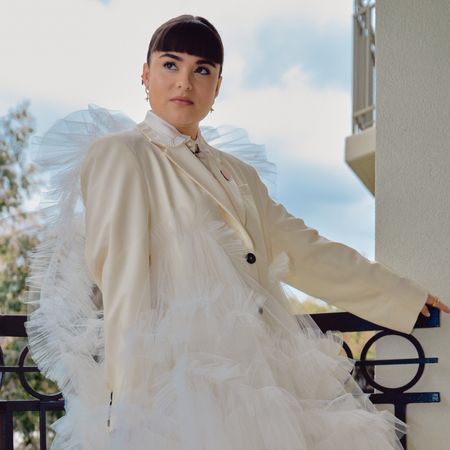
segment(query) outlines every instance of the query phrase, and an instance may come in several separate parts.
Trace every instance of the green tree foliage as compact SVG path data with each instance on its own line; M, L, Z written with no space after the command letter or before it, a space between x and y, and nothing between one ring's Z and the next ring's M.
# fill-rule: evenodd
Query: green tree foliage
M37 178L36 167L26 159L26 151L30 138L34 130L34 118L30 115L28 102L23 102L0 118L0 269L0 314L27 314L27 306L21 301L26 295L26 279L29 273L29 257L32 250L38 242L39 221L35 210L26 204L33 200L33 195L39 192L40 182ZM14 413L14 429L17 440L14 448L24 450L39 449L38 414L29 412ZM0 373L1 380L0 391L0 400L34 399L21 386L16 373ZM27 345L26 338L0 337L0 344L3 351L5 365L16 366L20 355ZM26 378L31 386L40 392L53 393L59 391L55 385L38 373L28 373ZM61 414L53 412L47 415L49 424L55 421ZM35 365L28 355L24 365Z
M34 120L30 115L28 109L28 103L24 102L11 111L5 116L0 118L0 221L1 225L0 246L0 313L26 313L26 307L19 299L25 288L25 282L28 271L27 256L32 248L37 243L33 233L37 226L34 213L25 211L24 205L39 188L34 177L35 167L26 161L24 151L27 147L29 139L33 131Z

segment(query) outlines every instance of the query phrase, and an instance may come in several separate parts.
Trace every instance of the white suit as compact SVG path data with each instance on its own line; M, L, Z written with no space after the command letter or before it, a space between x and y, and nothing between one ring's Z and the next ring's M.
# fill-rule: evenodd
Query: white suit
M86 240L85 255L87 264L103 294L105 325L106 366L109 386L113 391L119 378L125 376L123 367L115 358L115 350L121 347L121 332L131 327L137 318L140 303L151 296L149 270L155 255L151 255L149 237L151 227L169 222L173 212L192 204L200 210L206 208L237 232L245 248L242 255L247 273L262 286L268 285L268 267L280 253L285 252L289 258L289 272L283 275L282 281L304 292L382 326L410 334L429 291L413 281L394 272L380 262L370 261L355 250L343 244L327 240L314 229L307 227L302 219L294 217L268 195L267 189L252 166L229 154L208 145L200 132L197 140L200 148L205 154L210 171L191 152L193 141L149 110L145 119L133 129L100 138L90 147L81 169L81 188L86 210Z

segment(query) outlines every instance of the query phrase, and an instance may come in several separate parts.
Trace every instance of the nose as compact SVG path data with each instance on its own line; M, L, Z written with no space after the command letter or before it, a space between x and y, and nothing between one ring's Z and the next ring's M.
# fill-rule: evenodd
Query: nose
M177 87L181 89L190 90L192 90L192 85L191 83L189 74L182 71L180 71L180 75L178 80L177 83Z

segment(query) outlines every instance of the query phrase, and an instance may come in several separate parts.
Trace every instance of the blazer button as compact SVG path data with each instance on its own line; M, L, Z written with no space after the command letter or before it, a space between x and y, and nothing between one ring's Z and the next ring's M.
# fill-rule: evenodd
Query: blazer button
M246 259L249 264L253 264L256 260L256 256L252 253L251 252L246 255Z
M260 306L258 310L260 314L263 314L263 308L261 307Z

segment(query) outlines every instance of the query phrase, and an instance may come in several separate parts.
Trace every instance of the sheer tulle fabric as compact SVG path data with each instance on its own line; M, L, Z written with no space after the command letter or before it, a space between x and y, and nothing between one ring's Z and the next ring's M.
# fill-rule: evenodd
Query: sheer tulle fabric
M58 383L66 401L66 414L52 425L57 434L51 449L90 450L143 449L162 450L238 449L317 450L371 450L402 449L398 438L406 432L406 425L389 412L377 410L350 375L354 362L341 354L341 337L329 332L323 334L308 314L295 317L290 314L285 288L278 279L290 267L287 253L279 254L269 268L270 289L265 289L246 273L242 256L245 249L236 232L206 211L197 211L195 205L175 212L172 223L154 223L151 234L151 297L137 324L123 337L126 343L121 359L133 375L125 378L118 397L109 406L110 396L105 381L102 307L93 295L93 281L84 262L84 217L79 188L79 166L89 144L97 137L134 126L134 122L121 113L90 105L88 110L75 112L55 124L39 142L40 146L35 161L50 174L48 191L44 194L41 207L44 224L42 242L33 253L28 297L29 317L26 323L31 354L44 375ZM210 144L231 152L254 165L265 180L274 174L274 166L265 159L264 148L250 143L244 130L210 127L201 131Z

